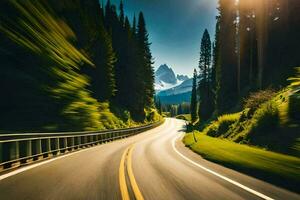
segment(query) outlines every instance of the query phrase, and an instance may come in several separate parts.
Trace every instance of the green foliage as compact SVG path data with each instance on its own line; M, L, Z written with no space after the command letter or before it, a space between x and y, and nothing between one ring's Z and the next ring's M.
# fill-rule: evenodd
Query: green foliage
M127 127L125 123L114 115L115 114L112 114L110 110L109 105L108 103L100 103L99 108L100 119L100 123L101 123L103 128L106 129L112 129L123 128Z
M296 76L288 79L290 81L291 81L290 87L295 91L299 91L300 89L300 67L297 67L296 70Z
M300 91L296 92L290 95L289 97L288 110L289 116L291 119L299 121L300 119Z
M271 181L281 185L282 186L287 187L287 181L291 189L297 189L300 182L300 178L298 166L300 165L300 159L296 157L290 156L261 149L255 147L251 147L246 145L237 144L226 140L214 138L195 132L196 137L198 142L196 144L192 133L186 134L183 140L186 146L188 146L194 151L198 153L206 159L216 162L229 167L237 169L250 174L257 177L266 179L267 181Z
M152 109L145 110L146 116L146 122L155 122L161 120L162 120L162 119L161 115L157 112L157 110L152 108Z
M289 81L291 81L290 87L292 91L292 93L289 97L289 108L288 112L290 117L295 120L300 120L300 67L297 67L295 77L289 78Z
M203 134L204 133L210 136L217 137L218 137L226 133L229 129L232 124L239 120L241 113L237 113L233 114L228 114L220 116L217 120L213 122L203 130Z
M260 133L272 131L278 127L279 123L279 112L277 103L274 101L268 101L260 106L260 107L254 114L252 118L252 127L250 131L250 132L255 133Z
M59 129L66 130L98 129L100 126L98 115L98 104L96 100L92 98L90 93L87 89L89 82L85 76L78 73L81 67L84 63L92 67L93 65L89 59L85 56L68 41L76 36L68 26L68 25L56 18L54 14L44 8L43 4L40 2L33 3L30 1L23 2L19 1L11 1L11 5L19 13L10 17L15 18L15 24L9 19L5 18L3 23L0 29L10 38L14 45L20 45L26 51L28 56L33 56L40 61L40 66L31 67L33 71L28 73L32 74L33 78L37 78L34 73L42 74L46 81L42 81L39 90L40 95L48 94L52 99L52 105L47 105L58 110L53 120L57 123ZM37 114L41 110L32 110ZM29 51L31 55L28 55Z
M251 113L252 112L253 112L259 108L261 104L262 104L268 101L274 97L275 95L276 97L276 93L275 91L271 89L266 89L268 90L261 90L257 92L252 93L245 99L244 100L244 108L249 108Z

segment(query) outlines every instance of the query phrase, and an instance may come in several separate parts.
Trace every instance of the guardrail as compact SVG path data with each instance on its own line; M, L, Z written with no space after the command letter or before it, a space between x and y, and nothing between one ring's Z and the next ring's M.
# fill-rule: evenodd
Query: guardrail
M0 134L0 172L3 171L33 162L74 151L96 145L132 136L145 131L156 127L162 124L164 122L162 121L139 127L122 129L98 131L92 132L73 132L51 133L34 133L12 134Z

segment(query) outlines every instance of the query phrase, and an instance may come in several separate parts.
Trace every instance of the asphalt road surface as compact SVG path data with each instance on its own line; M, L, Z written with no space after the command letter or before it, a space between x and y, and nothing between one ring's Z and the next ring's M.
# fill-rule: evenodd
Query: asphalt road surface
M159 127L129 138L89 148L18 169L0 176L0 200L7 200L40 200L92 200L96 199L111 200L126 200L130 199L143 200L176 200L182 199L195 200L203 199L207 200L262 199L282 199L287 200L300 199L300 195L288 191L240 173L205 160L185 147L180 140L184 129L184 122L180 120L167 119L165 123Z

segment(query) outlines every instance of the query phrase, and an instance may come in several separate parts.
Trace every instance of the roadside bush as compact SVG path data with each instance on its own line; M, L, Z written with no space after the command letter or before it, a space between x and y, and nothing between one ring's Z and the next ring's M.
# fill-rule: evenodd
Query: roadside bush
M230 128L230 126L240 119L241 113L236 113L234 114L228 114L220 116L217 120L213 122L206 128L205 128L203 132L209 136L218 137L226 133Z
M288 79L291 83L289 87L291 90L293 94L289 97L289 107L288 112L289 116L293 119L299 120L300 118L300 67L296 67L295 69L296 71L295 76Z
M123 121L118 118L112 113L111 112L109 107L109 103L100 103L99 105L100 121L103 127L103 128L100 129L111 129L124 128L128 126L123 122Z
M204 133L208 135L213 137L217 137L218 136L219 124L217 121L215 121L213 122L203 130Z
M299 91L300 89L300 67L295 68L296 71L295 76L288 79L291 83L289 87L294 91Z
M155 122L160 120L161 118L161 114L160 116L156 109L148 109L150 110L145 110L146 116L147 123L148 122Z
M290 117L294 120L300 120L300 91L297 92L289 97L289 104L288 109L289 117Z
M261 105L266 102L273 98L275 95L276 97L276 93L275 91L271 89L266 89L268 90L263 90L250 94L250 96L246 99L244 101L244 107L245 109L248 108L250 109L250 115L251 113L253 114L260 106Z
M254 114L252 120L252 131L255 132L260 132L274 130L275 127L278 127L279 123L279 112L278 107L275 101L269 101L261 106Z

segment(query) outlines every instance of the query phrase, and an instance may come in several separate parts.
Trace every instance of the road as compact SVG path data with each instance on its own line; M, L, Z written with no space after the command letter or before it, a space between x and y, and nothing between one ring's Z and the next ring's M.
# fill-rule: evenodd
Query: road
M300 199L299 195L213 163L203 159L185 147L178 137L183 134L184 122L180 120L168 119L163 125L133 137L93 147L18 169L0 176L0 200L33 200L37 199L46 200L75 200L79 199L86 200L102 199L107 200L119 199L156 200L203 199L207 200L212 199L228 200L241 199Z

